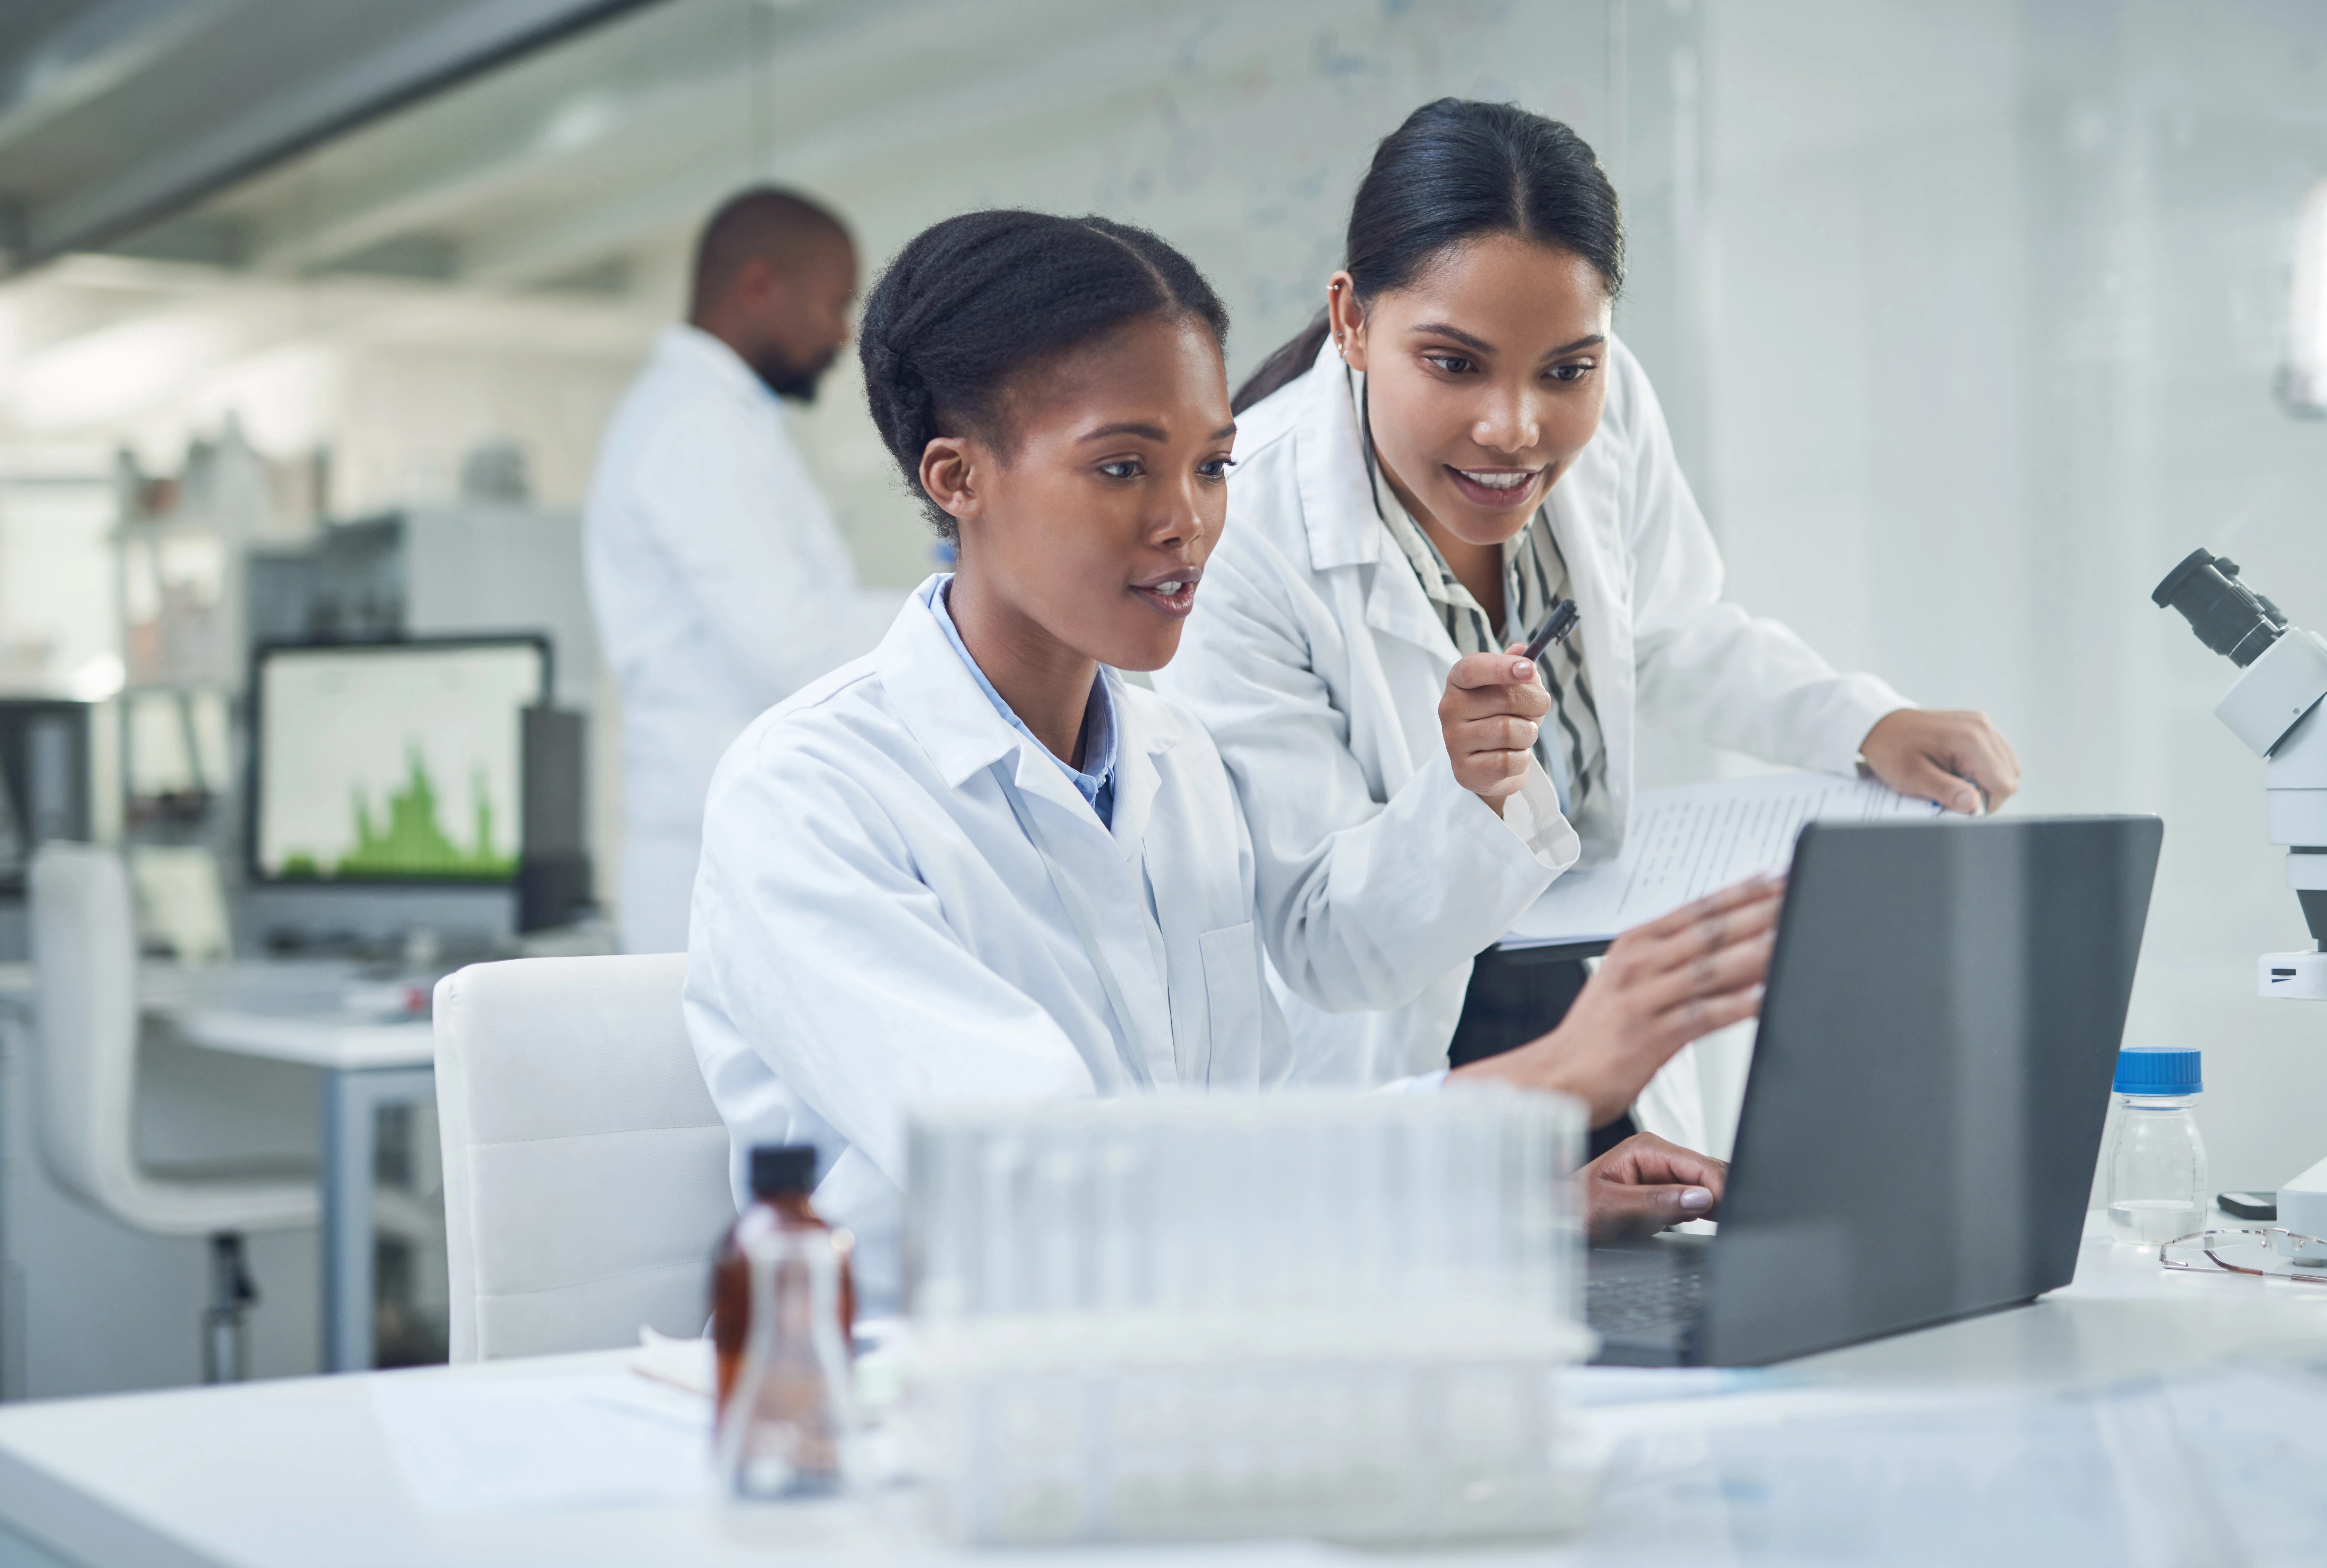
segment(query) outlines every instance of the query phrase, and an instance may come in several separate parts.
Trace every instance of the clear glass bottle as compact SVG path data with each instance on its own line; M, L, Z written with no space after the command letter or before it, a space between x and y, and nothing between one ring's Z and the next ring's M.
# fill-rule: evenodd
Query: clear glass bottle
M2204 1228L2210 1209L2206 1155L2191 1109L2202 1087L2201 1052L2195 1050L2126 1050L2120 1052L2115 1081L2118 1115L2107 1158L2107 1215L2112 1236L2120 1242L2151 1247Z
M724 1237L715 1263L713 1329L717 1374L716 1444L720 1472L736 1496L762 1498L827 1495L842 1489L852 1423L849 1348L854 1307L847 1234L832 1230L809 1207L817 1154L809 1145L760 1146L752 1152L752 1202Z

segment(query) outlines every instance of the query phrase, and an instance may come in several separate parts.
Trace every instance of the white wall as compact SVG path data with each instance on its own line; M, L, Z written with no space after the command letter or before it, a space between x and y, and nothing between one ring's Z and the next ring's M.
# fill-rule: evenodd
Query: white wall
M2204 1047L2210 1088L2201 1106L2217 1187L2270 1187L2327 1152L2313 1107L2327 1097L2327 1009L2255 998L2255 954L2308 943L2276 850L2265 842L2260 765L2210 714L2234 671L2146 598L2165 570L2199 544L2229 554L2300 623L2327 629L2327 425L2289 418L2272 403L2298 197L2327 164L2327 9L2294 3L2193 6L2153 0L1739 0L1710 7L1706 33L1710 461L1696 477L1722 537L1738 597L1793 624L1839 664L1876 669L1926 704L1987 708L2020 750L2028 811L2158 811L2166 843L2127 1043Z
M1300 328L1322 303L1324 279L1338 263L1349 202L1375 145L1416 105L1443 94L1515 99L1598 134L1605 106L1606 6L1599 0L1547 0L1514 6L1429 0L1358 7L1331 0L1283 0L1262 7L1173 2L1094 5L1065 0L1019 0L970 10L936 1L892 8L849 33L806 41L772 59L767 91L776 112L762 173L824 193L844 210L872 266L934 219L977 206L1023 205L1065 212L1092 210L1153 228L1186 251L1220 290L1232 312L1231 371L1240 374ZM833 375L808 421L809 443L868 576L910 585L929 571L930 538L873 432L852 359Z

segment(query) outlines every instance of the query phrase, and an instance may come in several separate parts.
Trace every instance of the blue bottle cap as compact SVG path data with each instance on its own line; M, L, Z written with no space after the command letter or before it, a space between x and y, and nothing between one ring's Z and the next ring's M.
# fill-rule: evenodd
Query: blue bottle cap
M2141 1096L2169 1097L2194 1095L2202 1091L2201 1051L2192 1049L2127 1049L2120 1050L2113 1087L2116 1093Z

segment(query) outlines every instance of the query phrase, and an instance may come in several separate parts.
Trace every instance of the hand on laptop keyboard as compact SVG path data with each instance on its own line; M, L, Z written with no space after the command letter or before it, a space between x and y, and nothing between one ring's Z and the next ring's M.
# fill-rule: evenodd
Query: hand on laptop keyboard
M1578 1177L1590 1238L1594 1244L1653 1232L1686 1220L1715 1218L1727 1174L1727 1164L1649 1134L1640 1133L1584 1167Z

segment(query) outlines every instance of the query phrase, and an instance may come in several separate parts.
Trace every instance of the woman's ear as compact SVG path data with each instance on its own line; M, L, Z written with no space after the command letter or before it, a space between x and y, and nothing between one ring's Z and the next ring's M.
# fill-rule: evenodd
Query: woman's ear
M931 499L958 522L983 515L983 500L977 488L978 464L973 449L976 443L962 437L938 436L926 444L918 473L922 487Z
M1357 297L1354 282L1348 271L1338 271L1328 280L1328 322L1332 340L1343 362L1361 372L1366 369L1364 334L1365 313Z

